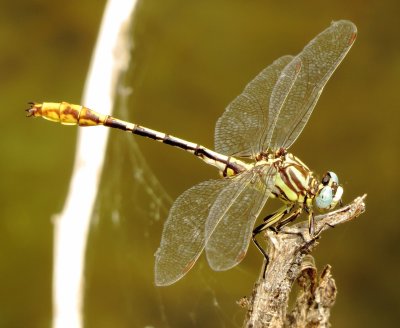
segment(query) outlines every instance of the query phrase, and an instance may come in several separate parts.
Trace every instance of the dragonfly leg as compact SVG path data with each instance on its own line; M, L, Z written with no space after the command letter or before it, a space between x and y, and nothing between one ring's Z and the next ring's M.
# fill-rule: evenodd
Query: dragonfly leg
M313 211L310 209L306 208L306 212L307 211L309 215L308 217L309 227L309 231L310 237L314 240L319 238L319 234L320 234L322 230L325 225L330 226L328 227L333 228L335 227L328 223L325 223L316 233L315 230L315 220Z
M308 209L306 209L308 213L308 219L309 233L311 238L314 238L315 234L315 223L314 214L312 210Z
M265 273L267 266L269 262L269 257L265 250L264 249L259 243L256 238L258 234L267 229L270 229L277 233L277 230L272 227L276 222L278 222L287 214L292 210L293 206L284 206L277 211L271 214L264 218L263 223L258 226L253 230L252 239L254 243L258 249L263 255L265 259L266 263L264 268L263 277L264 279L265 277Z
M294 206L284 206L275 212L267 216L263 219L263 223L256 227L253 231L253 239L260 233L265 230L269 228L275 232L278 230L274 228L273 225L281 220L284 216L290 212L293 207Z
M281 228L287 225L295 220L299 217L303 210L303 207L298 207L297 209L290 211L289 215L283 220L279 223L277 227L277 231L279 232ZM282 231L282 233L291 235L295 235L299 236L305 240L304 235L300 232L294 232L286 231Z
M301 214L302 210L302 208L300 207L290 213L290 215L289 215L277 225L277 229L279 232L281 228L287 225L297 219L300 214Z
M315 233L316 236L320 236L319 235L325 226L327 226L331 228L335 228L336 227L328 223L324 223L324 225L322 225L320 229Z

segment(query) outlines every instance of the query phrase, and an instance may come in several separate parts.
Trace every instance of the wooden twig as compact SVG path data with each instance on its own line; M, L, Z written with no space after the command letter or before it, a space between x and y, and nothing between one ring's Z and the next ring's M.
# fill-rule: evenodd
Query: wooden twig
M330 310L336 299L336 286L332 276L330 266L326 266L319 278L317 278L317 273L312 256L308 255L317 244L317 240L322 232L339 224L347 222L357 217L365 211L365 195L355 199L352 203L338 210L317 216L315 220L316 237L311 238L308 231L308 222L300 222L289 227L285 227L278 233L269 230L265 233L270 246L269 250L270 262L263 279L263 268L249 299L241 302L247 307L248 312L243 327L329 327ZM301 289L291 313L287 314L289 294L296 279L298 280Z

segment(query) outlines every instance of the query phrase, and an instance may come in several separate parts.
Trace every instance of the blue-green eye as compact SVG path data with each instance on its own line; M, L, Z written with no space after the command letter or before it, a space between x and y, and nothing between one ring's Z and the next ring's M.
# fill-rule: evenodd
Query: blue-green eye
M328 186L326 186L322 188L315 200L317 207L324 209L328 208L332 202L333 198L333 195L332 188Z
M330 176L331 180L337 184L338 186L339 182L338 177L334 172L330 171L328 173Z
M324 176L321 181L324 186L331 186L334 184L338 185L339 184L339 180L337 175L333 172L332 171L328 171Z

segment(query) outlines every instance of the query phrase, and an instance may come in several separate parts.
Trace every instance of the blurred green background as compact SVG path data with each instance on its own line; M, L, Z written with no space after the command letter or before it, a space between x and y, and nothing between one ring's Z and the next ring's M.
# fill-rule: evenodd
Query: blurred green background
M399 121L400 47L398 14L400 5L397 1L243 1L211 0L201 1L140 1L132 31L134 64L125 82L133 91L128 103L129 113L120 113L127 119L213 148L214 123L227 105L259 71L284 54L296 54L333 20L350 19L358 26L359 34L356 43L325 89L307 126L291 150L321 176L327 169L336 171L345 189L345 203L367 192L367 212L355 221L326 233L314 254L319 267L331 263L339 292L332 316L333 327L397 327L400 304L400 226L397 194L399 180ZM105 1L28 1L1 1L0 17L0 92L2 96L1 142L0 271L0 327L50 327L52 317L51 294L53 230L52 216L61 211L71 175L77 128L65 128L39 120L27 120L23 112L28 101L67 101L79 103ZM173 200L187 188L203 180L217 177L216 171L181 151L150 141L112 131L107 157L105 179L101 187L88 248L84 313L86 327L240 327L245 313L234 303L243 296L249 295L263 260L253 246L240 266L224 273L211 272L203 258L184 279L171 287L155 288L153 282L154 253L158 246L170 196ZM272 209L281 205L272 199L267 206Z

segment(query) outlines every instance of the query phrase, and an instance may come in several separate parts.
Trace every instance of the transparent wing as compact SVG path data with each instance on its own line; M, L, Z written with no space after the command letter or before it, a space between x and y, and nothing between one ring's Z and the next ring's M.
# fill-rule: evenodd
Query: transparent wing
M212 269L218 271L227 270L238 264L244 257L247 251L255 221L268 198L276 175L273 167L265 166L259 166L249 172L244 173L239 176L221 192L210 210L210 213L206 223L205 233L206 237L206 253L208 261Z
M189 271L196 261L204 248L205 242L205 224L211 207L218 195L229 182L229 180L209 180L201 183L187 190L176 199L170 211L164 227L160 246L156 253L155 268L155 282L157 286L169 285L177 281Z
M283 56L275 61L258 75L247 85L242 93L230 103L223 114L218 120L216 124L215 135L215 148L217 152L228 155L247 157L253 156L261 151L261 146L260 141L263 137L267 125L269 102L273 88L283 68L292 60L293 56Z
M286 66L278 80L271 96L271 104L275 104L270 109L268 130L270 134L266 141L265 148L276 149L281 147L288 148L292 145L305 126L326 83L354 43L357 31L356 27L352 22L341 20L343 21L333 22L330 27L325 30L315 37L292 62ZM291 72L295 71L299 64L299 59L301 63L301 68L294 82L292 87L288 88L285 82L286 76Z
M302 63L300 57L295 57L284 69L281 74L273 90L270 101L269 110L269 118L268 127L264 138L262 141L263 146L263 150L267 150L270 146L273 135L275 130L274 129L280 116L282 108L286 103L288 97L299 75L301 69ZM277 148L272 147L273 150Z

